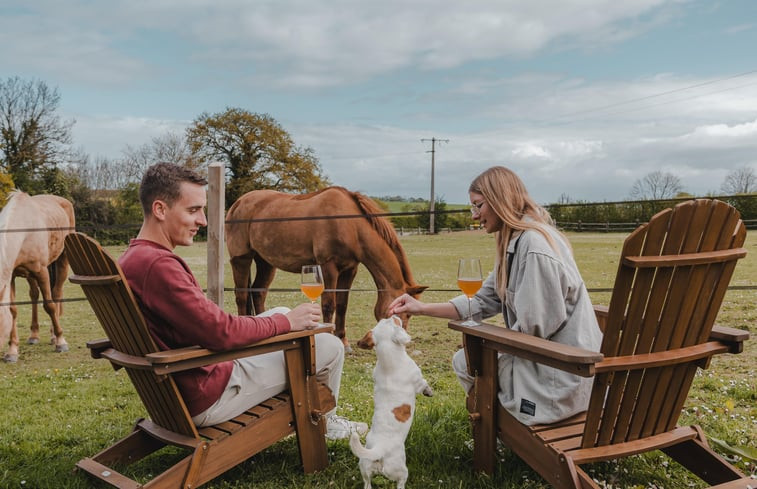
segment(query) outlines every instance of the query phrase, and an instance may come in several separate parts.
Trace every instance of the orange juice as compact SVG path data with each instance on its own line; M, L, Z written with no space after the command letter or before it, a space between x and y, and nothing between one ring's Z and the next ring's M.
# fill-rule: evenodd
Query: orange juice
M316 283L309 284L301 284L301 289L304 294L312 301L316 301L322 293L324 289L324 284Z
M481 279L458 279L457 282L458 286L467 297L471 297L481 288L483 280Z

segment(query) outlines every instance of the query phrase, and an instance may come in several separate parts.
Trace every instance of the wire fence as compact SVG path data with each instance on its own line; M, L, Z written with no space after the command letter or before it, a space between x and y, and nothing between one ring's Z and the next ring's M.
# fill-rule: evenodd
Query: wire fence
M302 216L274 218L227 220L224 224L238 224L272 222L376 218L385 218L430 215L433 212L425 211L391 212L364 214L325 215L317 216ZM587 232L631 232L644 222L639 221L631 222L559 222L555 224L564 231ZM78 231L88 233L108 229L127 230L140 228L141 222L132 224L125 224L94 226L82 225L75 228L69 227L37 228L22 228L0 229L0 233L19 233L59 231L70 232ZM246 290L250 292L300 292L300 289L285 289L277 288L263 289L241 288L223 288L224 292L234 292L240 290ZM429 230L418 227L394 227L399 235L416 234L426 234ZM378 289L326 289L330 292L368 293L378 293ZM432 214L469 214L469 209L435 210ZM757 290L757 285L729 286L728 290ZM476 229L476 225L466 228L442 228L437 232L450 232ZM35 303L30 300L7 303L0 303L0 307L12 305L31 305ZM747 229L757 229L757 219L744 220ZM446 288L426 289L430 292L458 292L458 289ZM589 288L588 292L611 292L613 288ZM69 298L51 302L73 302L87 300L84 298ZM39 304L46 302L40 299Z

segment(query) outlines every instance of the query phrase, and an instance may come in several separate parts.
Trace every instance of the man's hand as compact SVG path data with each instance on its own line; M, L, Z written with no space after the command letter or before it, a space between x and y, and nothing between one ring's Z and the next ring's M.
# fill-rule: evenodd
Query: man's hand
M293 331L298 331L306 329L312 329L318 326L318 324L322 317L320 304L314 303L303 303L291 310L286 316L290 323L291 329Z

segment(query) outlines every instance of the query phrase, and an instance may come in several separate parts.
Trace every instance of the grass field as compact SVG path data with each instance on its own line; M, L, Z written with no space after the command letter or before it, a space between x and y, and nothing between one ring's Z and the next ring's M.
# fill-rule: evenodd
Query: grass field
M77 460L92 455L127 433L136 419L146 415L124 372L114 372L107 362L90 359L85 341L104 336L86 301L66 301L63 325L71 351L56 355L49 345L22 345L18 364L0 364L0 488L84 488L93 485L85 476L72 470ZM471 473L470 429L463 394L449 366L451 356L460 346L460 335L448 329L444 320L416 317L411 320L409 331L414 339L409 350L436 392L433 398L418 397L416 417L407 442L409 488L541 488L549 486L506 448L500 452L501 463L492 478ZM698 376L681 418L683 423L698 422L709 436L737 449L755 450L757 446L757 387L756 383L757 343L753 338L740 355L718 357L707 371ZM204 486L211 488L362 488L357 462L345 441L329 442L330 467L317 475L306 476L301 473L295 441L289 438ZM479 256L486 271L493 267L493 238L480 232L459 232L427 236L404 236L402 240L418 283L431 287L422 297L428 301L444 301L459 293L455 288L456 259L463 256ZM685 488L705 486L658 452L621 462L591 465L590 473L607 488ZM589 289L612 288L623 234L569 234L579 265ZM373 407L371 373L375 359L374 353L356 350L346 358L339 412L351 418L370 422ZM733 290L728 292L718 323L757 332L757 290ZM348 335L354 341L375 324L372 314L375 292L353 292L347 317ZM732 285L757 285L757 233L752 231L747 239L748 256L738 264ZM269 305L293 306L305 299L297 289L298 276L280 272L272 286L294 291L269 294ZM177 249L195 271L201 284L205 283L205 245ZM170 451L145 460L133 475L143 478L160 471L179 455ZM376 289L367 271L362 268L352 288ZM20 306L20 337L24 340L28 332L29 306ZM746 473L754 473L755 464L744 458L733 458ZM66 299L83 298L79 287L67 284ZM595 303L607 303L609 292L590 292ZM234 311L232 292L225 293L225 310ZM395 487L377 476L373 487ZM23 281L19 281L19 301L26 299ZM124 246L108 248L115 257L121 254ZM735 457L727 448L717 448L728 457ZM232 287L229 269L225 285Z

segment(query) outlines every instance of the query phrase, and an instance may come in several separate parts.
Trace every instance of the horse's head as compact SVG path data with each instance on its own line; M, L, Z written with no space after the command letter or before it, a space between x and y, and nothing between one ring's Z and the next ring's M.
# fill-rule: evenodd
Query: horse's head
M406 293L417 299L419 298L422 292L426 290L429 286L411 285L406 285L404 289L399 291L396 293L386 295L385 300L379 300L376 304L374 311L374 314L377 320L387 317L388 307L392 300L403 293ZM411 315L406 313L395 314L401 318L403 329L407 329L408 323Z

